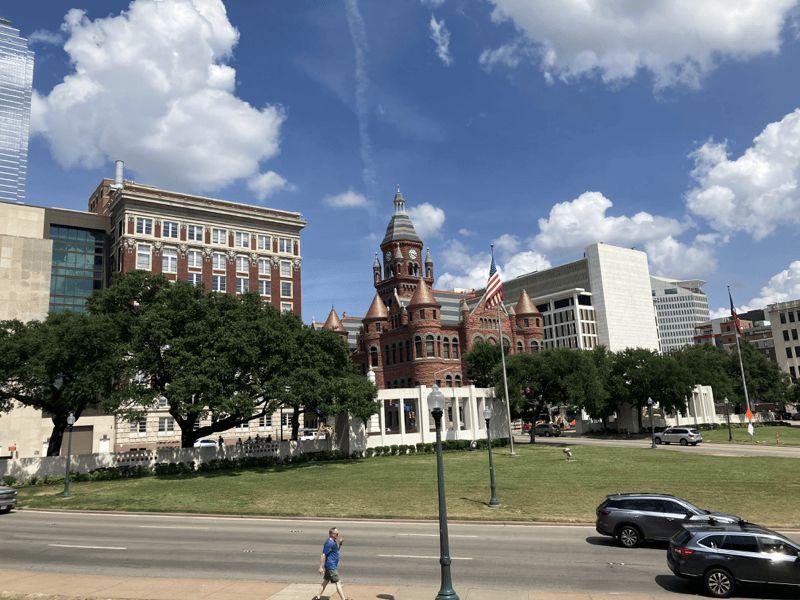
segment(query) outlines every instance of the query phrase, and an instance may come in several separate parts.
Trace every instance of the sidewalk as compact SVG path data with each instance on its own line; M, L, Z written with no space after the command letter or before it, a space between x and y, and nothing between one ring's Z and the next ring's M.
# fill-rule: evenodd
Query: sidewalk
M310 600L318 592L319 584L296 584L247 581L102 576L18 571L0 569L0 598L18 596L23 598L34 597L38 600L222 600ZM680 595L666 594L657 596L602 593L573 593L455 588L460 600L676 600ZM434 600L438 592L438 588L343 584L348 600ZM329 584L324 597L338 600L338 596Z

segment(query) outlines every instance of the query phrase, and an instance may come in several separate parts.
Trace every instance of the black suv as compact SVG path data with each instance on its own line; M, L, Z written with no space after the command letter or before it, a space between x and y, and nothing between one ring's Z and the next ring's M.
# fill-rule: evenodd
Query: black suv
M674 574L682 577L702 580L708 593L713 597L724 598L730 597L738 583L749 582L800 586L800 546L780 534L759 526L740 521L736 524L696 525L687 524L672 537L667 555L668 565Z
M712 518L718 522L738 522L740 518L726 513L710 512L699 508L684 500L671 495L646 493L633 493L629 494L611 494L596 510L596 530L601 534L615 537L624 547L633 548L644 540L667 540L689 522L707 522Z

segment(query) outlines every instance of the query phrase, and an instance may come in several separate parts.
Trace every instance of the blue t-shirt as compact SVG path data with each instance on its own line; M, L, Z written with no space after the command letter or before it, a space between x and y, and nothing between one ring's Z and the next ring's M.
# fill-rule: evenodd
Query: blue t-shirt
M323 551L327 556L325 564L325 568L330 569L338 569L339 551L337 543L332 538L328 538L325 543Z

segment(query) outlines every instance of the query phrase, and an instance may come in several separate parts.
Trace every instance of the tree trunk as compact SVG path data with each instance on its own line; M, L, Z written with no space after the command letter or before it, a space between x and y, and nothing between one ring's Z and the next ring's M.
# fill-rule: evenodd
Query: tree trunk
M296 405L293 409L292 428L291 440L296 441L299 439L299 425L300 407Z
M51 434L47 452L48 457L60 455L65 430L67 429L66 419L54 416L52 419L54 426Z

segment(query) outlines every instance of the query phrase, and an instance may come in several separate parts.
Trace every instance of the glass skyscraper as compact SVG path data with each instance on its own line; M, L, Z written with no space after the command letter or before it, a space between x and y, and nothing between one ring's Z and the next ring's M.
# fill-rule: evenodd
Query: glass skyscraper
M19 37L19 30L10 27L12 23L0 17L0 201L21 202L25 201L25 191L34 59L34 53L28 49L27 39Z

